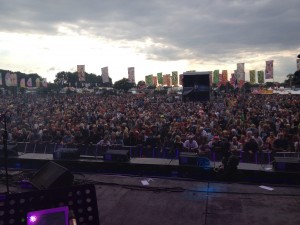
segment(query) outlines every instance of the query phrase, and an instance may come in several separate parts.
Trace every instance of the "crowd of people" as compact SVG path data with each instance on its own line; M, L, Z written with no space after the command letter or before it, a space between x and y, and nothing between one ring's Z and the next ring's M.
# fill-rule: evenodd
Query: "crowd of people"
M232 152L246 151L250 153L266 150L274 152L283 151L300 151L300 98L296 95L267 95L237 94L226 94L209 102L183 102L180 97L170 95L166 96L160 95L123 93L114 95L73 94L69 95L63 94L42 96L33 94L14 96L1 96L0 111L6 117L8 137L8 143L12 144L20 142L43 143L58 143L68 146L76 146L86 144L133 146L141 145L145 150L156 148L160 150L164 149L195 152L201 154L222 148ZM4 130L3 115L0 125L2 134ZM1 135L1 143L4 137Z

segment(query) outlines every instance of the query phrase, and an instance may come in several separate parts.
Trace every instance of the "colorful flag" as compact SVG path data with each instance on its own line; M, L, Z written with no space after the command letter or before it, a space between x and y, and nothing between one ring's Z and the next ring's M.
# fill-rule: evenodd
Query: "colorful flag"
M245 76L244 63L238 63L237 66L236 75L236 79L237 77L238 82L242 80L243 81L245 81Z
M158 84L163 85L163 78L162 73L157 73Z
M20 81L20 86L21 88L25 88L26 86L25 82L25 78L22 78Z
M264 83L264 71L259 71L257 72L258 78L258 83L260 84Z
M297 70L299 70L300 72L300 59L297 59Z
M183 85L183 74L180 74L179 77L179 84L182 85Z
M172 85L174 86L178 86L178 72L177 71L173 71L172 74Z
M5 80L6 86L17 86L17 75L13 73L7 72L5 76Z
M255 73L256 71L255 70L251 70L249 71L250 77L250 82L251 84L255 84L256 79L255 78Z
M221 81L223 85L226 85L226 83L228 80L228 75L227 70L222 70L222 76L220 77L222 77Z
M128 79L130 83L135 83L135 71L134 67L128 67Z
M77 65L78 80L82 82L83 81L85 81L85 65Z
M147 86L152 86L153 84L153 75L148 75L146 76L145 77L145 82Z
M273 79L273 60L269 60L271 61L266 61L265 77L265 79Z
M214 84L218 84L219 82L219 70L214 70L213 75L213 82Z
M43 87L46 88L48 87L47 80L45 77L44 80L43 78L41 82ZM76 81L76 83L77 83L77 82Z
M153 76L152 78L153 82L153 85L156 86L157 84L157 79L158 81L157 76Z
M101 69L102 73L102 82L105 83L109 83L109 78L108 67L104 67Z
M163 75L163 84L169 87L171 86L171 78L170 74L165 74L167 75Z
M38 87L40 87L40 79L38 78L36 78L36 87L40 88Z
M231 75L230 84L236 89L238 86L236 75L237 74L233 73Z
M28 87L32 87L32 78L29 78L27 81L27 85Z

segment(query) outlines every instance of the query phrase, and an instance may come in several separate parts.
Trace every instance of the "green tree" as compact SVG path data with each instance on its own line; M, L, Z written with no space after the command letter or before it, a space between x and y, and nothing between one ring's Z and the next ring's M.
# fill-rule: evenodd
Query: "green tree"
M284 83L290 86L291 87L292 86L294 82L293 83L294 79L294 74L288 74L287 76L286 74L287 80L286 79Z
M120 80L115 82L113 86L115 89L120 90L128 91L129 90L135 86L135 84L130 82L129 81L127 78L124 78Z
M142 81L138 81L137 86L137 88L140 88L146 85L145 81L141 80Z

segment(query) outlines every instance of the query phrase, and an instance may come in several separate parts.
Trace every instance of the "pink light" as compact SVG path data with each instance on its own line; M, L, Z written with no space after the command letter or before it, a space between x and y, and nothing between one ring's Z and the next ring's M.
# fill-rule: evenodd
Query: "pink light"
M35 223L37 220L37 216L30 216L29 220L31 223Z

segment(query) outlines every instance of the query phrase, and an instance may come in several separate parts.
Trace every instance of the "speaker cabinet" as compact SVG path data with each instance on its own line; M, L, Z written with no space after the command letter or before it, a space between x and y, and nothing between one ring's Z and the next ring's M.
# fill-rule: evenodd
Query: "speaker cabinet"
M80 152L78 148L59 148L53 152L53 158L56 159L79 159L80 157Z
M53 162L49 162L40 169L30 180L31 184L39 190L48 189L58 188L72 185L74 178L73 174L67 169L58 164Z
M127 162L131 159L130 158L129 150L107 150L104 155L104 161L108 161L121 162Z
M275 157L275 159L273 163L273 166L274 170L278 171L282 171L299 172L300 170L300 158L290 157Z

